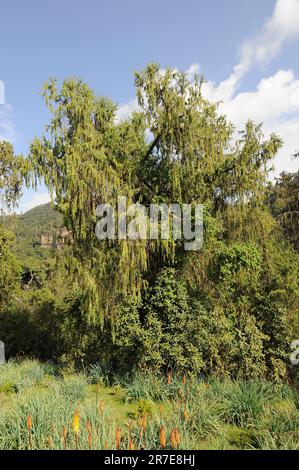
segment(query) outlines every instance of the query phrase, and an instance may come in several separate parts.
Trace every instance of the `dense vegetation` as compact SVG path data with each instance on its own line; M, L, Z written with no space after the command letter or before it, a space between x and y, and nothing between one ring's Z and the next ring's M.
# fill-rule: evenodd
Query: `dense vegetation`
M44 96L52 116L44 136L33 141L28 156L15 156L11 145L5 142L0 145L0 193L3 215L0 222L0 333L5 342L8 357L27 356L50 361L61 367L85 369L96 362L106 375L136 381L139 373L147 374L155 384L154 371L164 377L168 374L187 374L194 379L194 422L206 432L216 432L222 421L243 426L242 418L256 424L256 418L242 408L253 395L260 401L257 405L268 441L257 445L263 447L278 446L268 428L271 413L266 405L269 381L278 388L273 402L288 398L287 412L299 416L291 390L282 384L298 385L298 369L290 363L291 342L299 337L298 174L283 174L274 185L268 182L268 169L282 142L276 134L264 140L261 126L250 121L238 135L225 117L219 114L216 106L202 98L200 79L190 83L185 75L170 69L161 75L158 66L151 64L135 78L139 110L122 122L117 119L117 106L109 99L96 96L86 84L74 79L64 81L61 87L52 79L44 87ZM127 196L128 203L137 201L148 207L150 203L204 204L204 245L200 251L184 251L183 241L171 236L169 240L98 240L95 233L96 208L101 202L116 206L118 195ZM17 218L6 214L17 202L23 184L35 185L42 178L55 200L55 210L43 207ZM71 235L65 248L56 252L39 247L40 233L54 231L63 225ZM196 415L195 397L203 387L203 379L214 384L201 394L206 415ZM28 407L27 398L39 406L36 400L22 392L13 408L8 407L5 413L18 413L17 406ZM162 425L158 418L151 425L150 436L156 448L157 429ZM213 405L218 399L229 407L220 413ZM293 428L287 421L284 428L289 440L293 439ZM4 447L9 445L3 437L7 429L2 422L0 429ZM26 446L26 428L22 439L12 446ZM192 439L193 430L186 425L186 440ZM54 388L61 397L61 381ZM148 395L149 400L165 400ZM241 405L238 414L233 407Z
M50 204L43 204L28 211L24 214L15 216L14 227L14 245L13 250L17 257L20 261L29 258L37 259L51 256L53 258L54 254L49 252L49 250L43 250L41 244L41 235L50 235L54 237L55 235L63 225L63 219L60 213L55 210Z
M269 449L273 450L288 449L298 449L299 394L283 383L275 384L263 381L220 381L215 378L206 382L202 380L192 380L187 375L162 377L151 374L143 375L138 374L130 378L115 376L108 377L97 364L80 374L72 375L47 364L41 364L36 361L24 361L20 363L12 362L6 366L1 366L0 385L0 449L142 449Z

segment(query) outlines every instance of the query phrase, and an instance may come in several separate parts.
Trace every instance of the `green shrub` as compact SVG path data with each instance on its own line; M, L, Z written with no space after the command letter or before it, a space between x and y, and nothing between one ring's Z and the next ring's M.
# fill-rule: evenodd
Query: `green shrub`
M188 297L188 293L185 285L179 279L174 269L168 268L163 270L158 277L156 282L147 299L144 315L145 318L142 336L142 351L141 362L146 367L158 370L170 370L184 371L191 370L196 372L200 371L203 364L199 346L200 342L198 326L198 318L196 314L192 309Z
M237 382L228 383L223 389L222 395L220 397L222 412L222 416L225 421L229 423L234 424L240 427L246 427L254 425L259 417L262 413L267 402L272 399L275 393L272 386L268 383L254 381L254 382L239 381Z
M7 383L3 383L0 387L0 393L17 393L18 389L17 384L12 382L5 382Z
M235 427L233 427L228 430L227 436L228 440L230 443L238 448L243 449L258 448L259 446L258 436L256 431L251 429L243 429Z

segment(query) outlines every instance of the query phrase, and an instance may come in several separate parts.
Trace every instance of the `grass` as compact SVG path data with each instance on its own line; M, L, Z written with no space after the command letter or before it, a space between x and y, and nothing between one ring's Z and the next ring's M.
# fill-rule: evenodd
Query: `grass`
M0 367L0 449L138 449L142 448L155 449L167 448L196 449L299 449L299 425L298 392L284 384L277 385L268 382L220 381L212 380L208 383L189 378L183 380L180 376L169 378L151 374L137 374L132 378L114 378L95 365L85 374L63 374L50 365L28 360L20 362L12 362Z

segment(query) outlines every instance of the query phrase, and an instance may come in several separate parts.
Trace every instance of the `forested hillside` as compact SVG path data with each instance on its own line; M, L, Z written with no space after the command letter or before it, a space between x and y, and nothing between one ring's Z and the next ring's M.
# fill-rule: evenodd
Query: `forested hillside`
M41 247L41 239L42 235L47 234L53 236L60 230L63 225L63 220L61 214L53 208L51 204L45 204L36 207L21 215L17 215L14 224L15 239L13 249L19 260L26 258L41 258L48 257L49 253L45 249Z

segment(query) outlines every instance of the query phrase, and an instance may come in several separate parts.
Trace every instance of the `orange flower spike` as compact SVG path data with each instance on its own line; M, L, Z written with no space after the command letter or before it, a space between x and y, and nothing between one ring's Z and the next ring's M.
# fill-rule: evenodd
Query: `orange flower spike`
M170 440L171 444L171 448L174 449L176 448L176 438L175 429L173 428L171 432Z
M134 442L133 441L131 437L130 436L129 443L129 447L128 445L129 449L130 450L135 450Z
M90 451L92 448L92 435L90 432L88 435L88 444Z
M163 450L166 446L166 438L164 426L161 426L160 431L160 445Z
M86 424L86 429L88 433L91 433L91 424L89 420L88 420Z
M29 415L28 414L27 421L27 427L30 432L32 425L32 417Z
M184 385L186 385L186 376L184 372L182 379L183 386Z
M28 434L29 442L29 447L32 448L32 437L31 433L32 421L32 417L29 415L28 414L27 421Z
M109 450L108 442L106 440L105 442L105 446L104 444L105 450Z
M147 422L147 417L148 416L144 415L142 421L142 427L144 431L146 430Z
M169 386L172 382L172 375L170 370L167 375L167 382Z
M73 419L73 431L75 435L75 441L76 449L78 449L78 445L79 441L78 437L80 429L80 420L78 412L78 410L76 410Z
M80 427L80 420L79 415L77 410L76 409L73 419L73 430L76 435L80 434L79 433Z
M116 430L116 449L119 450L120 450L121 438L121 429L118 427Z
M53 440L51 436L48 436L47 440L47 444L49 448L52 448L53 442Z
M179 447L181 439L180 434L177 428L175 428L175 438L177 447Z

